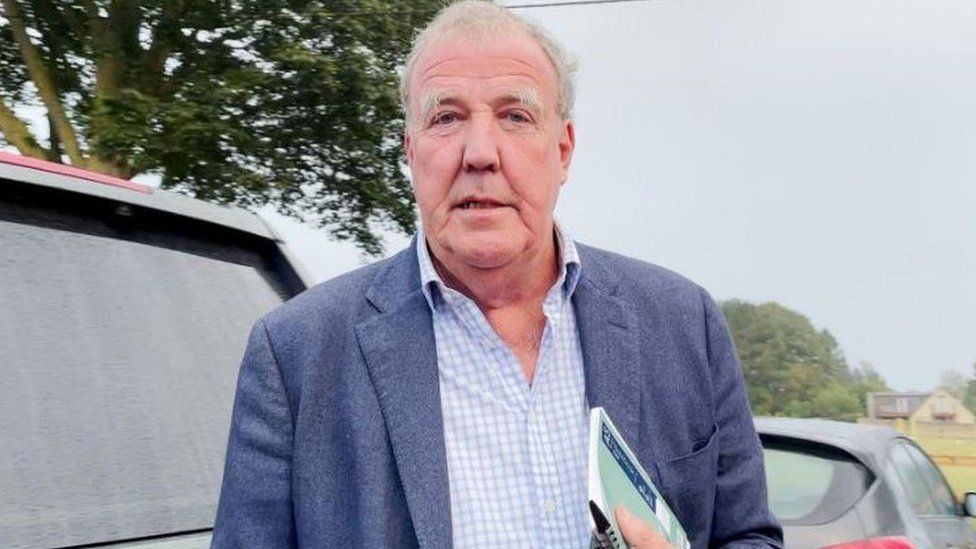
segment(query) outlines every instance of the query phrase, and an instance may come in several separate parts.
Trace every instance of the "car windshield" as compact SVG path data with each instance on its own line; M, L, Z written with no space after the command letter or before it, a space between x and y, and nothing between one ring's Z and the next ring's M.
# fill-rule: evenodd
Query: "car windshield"
M0 534L4 548L65 546L207 529L213 522L237 369L252 322L284 299L286 294L256 251L216 242L209 235L197 237L146 231L4 201L0 194L0 390Z
M841 515L854 504L873 482L874 477L866 467L846 454L819 447L805 447L797 445L764 443L764 452L770 509L785 524L814 525L830 521Z

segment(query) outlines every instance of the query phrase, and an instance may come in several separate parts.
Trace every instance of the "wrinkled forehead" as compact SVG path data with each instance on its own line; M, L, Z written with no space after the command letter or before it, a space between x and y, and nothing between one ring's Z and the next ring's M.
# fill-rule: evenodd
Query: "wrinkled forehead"
M555 109L557 98L555 69L542 48L531 36L521 30L501 31L492 36L476 33L470 35L457 31L442 37L428 45L419 57L409 84L411 107L416 110L422 110L433 101L439 101L455 92L451 85L461 81L499 87L503 93L542 107Z

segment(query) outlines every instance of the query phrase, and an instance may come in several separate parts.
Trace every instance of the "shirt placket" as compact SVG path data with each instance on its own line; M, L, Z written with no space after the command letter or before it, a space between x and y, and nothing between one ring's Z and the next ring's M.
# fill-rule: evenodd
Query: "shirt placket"
M560 422L560 410L552 408L556 405L552 382L558 378L555 343L561 320L561 287L557 286L550 291L543 305L547 321L540 350L536 382L533 386L532 391L529 433L533 459L532 468L537 490L539 505L539 531L545 548L564 544L566 523L560 518L566 513L559 507L564 504L561 492L559 469L560 465L555 458L552 437L556 426L553 422Z
M460 293L447 289L445 303L452 312L453 322L480 351L484 360L463 360L455 366L461 368L461 375L488 399L505 402L507 411L497 413L507 415L513 425L521 425L525 413L527 397L507 389L509 384L504 382L502 374L509 370L509 359L504 345L487 323L484 316L474 303ZM520 515L516 525L506 522L508 528L515 528L520 541L518 546L538 547L538 535L533 526L535 517ZM511 430L502 429L496 442L504 447L519 448L527 454L524 433L518 433L519 429ZM467 546L498 546L499 539L493 538L491 534L480 536L466 537ZM524 453L520 459L522 465L507 473L523 479L529 474L528 457ZM471 519L492 521L496 516L491 510L466 515ZM530 496L531 487L522 483L523 495L511 503L517 505L517 501L523 501ZM519 491L518 486L510 485L502 489L511 497ZM461 476L478 478L478 474L469 470L456 473ZM494 489L515 479L498 479L500 484L493 485ZM501 536L508 539L511 535ZM470 497L472 492L465 494Z
M533 384L528 385L517 357L494 331L483 314L471 300L453 290L447 289L452 295L447 299L449 306L455 308L457 319L470 336L481 343L484 351L499 368L490 368L487 372L495 381L491 390L496 396L502 396L510 403L511 411L521 417L520 447L525 448L524 456L531 474L532 513L524 519L534 547L565 546L567 529L573 527L566 522L567 511L559 508L567 504L561 492L559 464L555 458L552 438L560 410L554 410L552 376L559 375L553 369L556 356L555 341L566 304L562 291L562 285L558 284L549 291L543 305L546 321L541 340Z

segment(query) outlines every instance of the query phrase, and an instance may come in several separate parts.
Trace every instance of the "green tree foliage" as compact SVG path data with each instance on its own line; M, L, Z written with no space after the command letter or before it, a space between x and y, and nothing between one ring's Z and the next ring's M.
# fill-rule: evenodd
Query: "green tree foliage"
M965 375L955 370L949 369L945 369L941 374L938 388L942 389L961 401L964 400L967 389L968 380Z
M251 207L272 203L283 213L312 220L341 238L353 239L370 254L381 250L371 226L380 225L412 232L415 220L410 189L401 166L401 123L396 90L396 74L415 28L430 18L443 0L414 0L408 4L387 0L0 0L0 136L23 154L58 161L125 178L148 172L161 176L162 186L215 202ZM37 136L22 115L25 107L41 108L46 115L51 138Z
M967 381L966 388L963 398L963 403L966 408L971 411L976 411L976 361L974 361L972 367L975 375Z
M976 361L972 364L973 372L973 376L968 376L952 369L946 369L941 372L938 388L946 391L962 402L965 407L971 411L976 411Z
M826 417L844 420L853 420L864 415L865 392L869 390L887 390L885 383L868 363L853 371L848 365L836 341L828 331L815 329L806 317L775 303L753 304L736 300L721 303L741 360L753 411L757 415L808 417Z
M859 406L862 413L866 415L867 410L866 397L867 393L876 392L889 392L892 390L870 363L862 361L859 366L853 370L854 387L859 399Z

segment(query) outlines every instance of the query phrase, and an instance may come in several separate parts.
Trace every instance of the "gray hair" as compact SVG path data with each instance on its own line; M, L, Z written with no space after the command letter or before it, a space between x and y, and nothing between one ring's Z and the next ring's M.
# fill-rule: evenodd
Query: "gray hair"
M409 101L409 87L417 62L426 49L439 40L454 32L462 32L468 37L491 40L503 32L515 30L524 32L536 41L547 56L555 72L557 89L557 111L563 119L571 119L575 98L575 75L578 63L543 28L515 14L507 8L482 0L461 0L442 9L432 21L415 36L400 82L400 96L401 106L409 121L410 114Z

